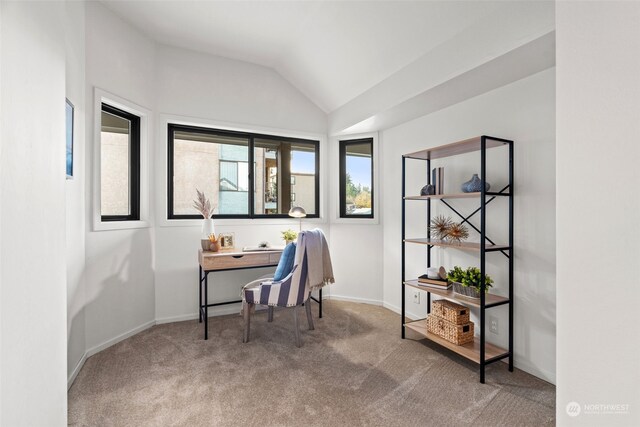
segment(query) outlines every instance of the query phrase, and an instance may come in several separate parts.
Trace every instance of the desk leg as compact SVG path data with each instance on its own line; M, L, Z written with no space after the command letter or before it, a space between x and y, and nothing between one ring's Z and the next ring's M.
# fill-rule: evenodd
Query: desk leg
M319 291L319 299L318 297L319 305L319 318L322 318L322 288L320 288Z
M204 279L204 317L203 319L205 328L204 329L205 332L204 337L205 340L208 340L208 272L205 271L204 274L205 274Z
M199 323L202 323L202 291L203 275L202 266L199 266L199 279L198 283L199 303L198 309L199 315Z

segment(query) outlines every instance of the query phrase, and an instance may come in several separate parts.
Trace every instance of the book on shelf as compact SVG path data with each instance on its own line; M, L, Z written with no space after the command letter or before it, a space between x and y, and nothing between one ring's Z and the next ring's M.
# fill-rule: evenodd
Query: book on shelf
M427 275L428 274L424 274L418 277L418 281L419 285L424 286L443 289L448 289L452 286L447 280L439 279L429 279Z
M429 288L433 289L448 290L452 288L451 284L445 286L427 283L428 282L422 282L418 281L417 285L421 287Z
M432 170L432 180L431 184L433 184L435 189L435 194L444 194L444 167L437 167Z

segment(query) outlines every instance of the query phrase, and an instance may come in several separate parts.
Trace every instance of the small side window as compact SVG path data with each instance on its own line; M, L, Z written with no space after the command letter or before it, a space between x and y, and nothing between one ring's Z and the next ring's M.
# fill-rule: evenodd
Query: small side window
M339 142L340 160L340 218L374 218L374 192L373 185L374 179L373 138L352 140L344 140Z
M140 117L103 103L101 114L100 154L100 209L102 221L128 221L140 219Z

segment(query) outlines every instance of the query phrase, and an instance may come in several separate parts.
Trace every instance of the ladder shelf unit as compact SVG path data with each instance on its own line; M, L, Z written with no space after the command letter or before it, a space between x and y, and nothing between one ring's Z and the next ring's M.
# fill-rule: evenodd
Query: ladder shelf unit
M402 158L402 252L401 256L402 270L401 286L402 290L402 338L405 339L405 330L409 329L430 340L462 356L479 364L480 383L485 383L485 369L486 365L508 358L508 369L513 372L513 280L514 248L513 244L514 190L513 141L484 135L478 137L406 154ZM508 150L508 184L498 192L483 191L471 193L457 193L420 196L407 196L406 191L406 160L416 160L426 162L427 184L431 184L431 160L444 158L472 152L480 152L480 180L486 183L487 167L487 149L506 146ZM449 248L478 254L482 281L479 299L472 299L456 294L451 290L422 286L417 279L406 279L406 244L424 245L427 249L427 267L431 267L431 251L435 248ZM474 341L463 345L455 345L427 331L427 320L406 321L405 295L407 287L427 292L427 313L430 314L431 294L479 309L479 336L474 337ZM430 235L431 209L432 201L443 203L467 225L480 235L480 242L454 242L422 237L406 237L406 205L408 201L426 201L427 235ZM497 251L506 257L508 265L508 296L503 296L485 293L484 277L486 270L486 255ZM487 204L497 198L508 198L508 243L504 244L494 242L486 235ZM485 310L504 305L508 305L508 349L503 349L486 341L485 324ZM480 207L466 217L446 201L450 199L478 199ZM476 226L468 220L479 212L480 225Z

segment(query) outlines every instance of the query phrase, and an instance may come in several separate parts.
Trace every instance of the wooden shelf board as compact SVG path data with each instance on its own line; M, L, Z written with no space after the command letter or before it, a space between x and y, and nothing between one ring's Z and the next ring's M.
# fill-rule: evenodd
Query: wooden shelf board
M471 193L459 193L441 194L421 196L405 196L404 199L407 200L418 200L441 199L449 199L472 198L477 198L481 197L481 192L473 192ZM510 193L487 193L487 197L505 196L508 197Z
M405 158L419 159L424 160L442 158L481 150L481 136L476 137L436 147L426 149L404 155ZM490 139L493 137L486 136L486 149L502 146L506 144L506 140L498 139Z
M473 192L471 193L458 193L444 194L440 194L421 196L406 196L404 200L418 200L439 199L445 199L468 198L475 198L480 197L481 193L479 192Z
M441 289L425 286L421 286L417 280L409 280L404 282L404 284L445 298L454 300L467 305L475 307L480 307L480 299L476 300L471 298L466 298L457 294L456 295L452 289ZM508 301L509 298L489 293L485 295L485 305L494 305L492 304Z
M432 334L427 331L427 326L426 319L415 321L409 323L405 323L405 327L414 331L426 338L462 356L476 363L480 364L480 347L479 338L475 337L473 342L462 345L457 345L443 339L436 335ZM489 343L485 342L485 360L500 356L508 352L506 350Z
M473 251L480 251L480 243L474 242L453 242L427 238L407 238L404 242L446 247L450 247L462 250ZM501 250L508 250L510 246L506 245L496 245L486 244L485 246L486 250L490 251Z

